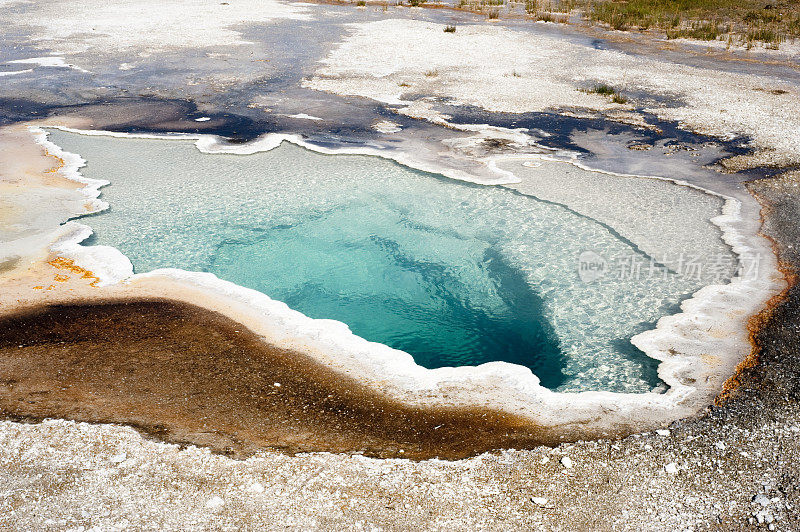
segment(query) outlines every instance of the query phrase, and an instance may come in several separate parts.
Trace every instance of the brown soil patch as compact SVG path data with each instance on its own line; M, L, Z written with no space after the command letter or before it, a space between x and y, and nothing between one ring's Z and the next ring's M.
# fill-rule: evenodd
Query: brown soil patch
M381 457L432 458L456 459L499 448L528 448L557 441L552 432L535 427L529 420L480 408L424 408L405 405L386 398L348 377L332 371L303 354L267 345L259 336L222 315L189 305L164 301L137 301L45 306L0 319L0 418L34 421L54 417L88 422L128 424L168 442L208 446L227 455L246 456L259 449L272 448L292 453L310 451L355 452Z

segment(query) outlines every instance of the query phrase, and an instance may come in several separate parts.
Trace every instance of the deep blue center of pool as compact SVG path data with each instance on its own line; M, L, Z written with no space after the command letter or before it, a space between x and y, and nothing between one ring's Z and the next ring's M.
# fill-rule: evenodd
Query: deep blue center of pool
M429 368L480 364L493 361L505 361L530 367L546 387L555 388L564 381L562 354L557 337L544 314L543 301L521 274L506 262L498 251L488 246L462 257L483 274L480 284L471 286L460 271L464 267L416 256L395 240L374 233L393 234L398 226L378 228L375 217L359 235L352 232L353 220L364 220L355 216L346 232L329 220L316 220L307 226L282 226L246 240L227 241L221 244L208 270L236 283L262 291L311 317L335 319L346 323L356 335L408 352L422 366ZM288 282L285 267L313 264L313 280ZM424 238L427 231L411 226L407 238Z

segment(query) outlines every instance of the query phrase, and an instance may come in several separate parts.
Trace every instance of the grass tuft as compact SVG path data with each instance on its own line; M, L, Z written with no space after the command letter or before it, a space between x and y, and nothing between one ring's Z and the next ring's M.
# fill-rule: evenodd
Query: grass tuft
M456 31L456 26L454 25L447 25L446 27L445 25L444 32L447 33L455 33Z
M604 96L610 96L613 103L622 104L628 103L628 99L624 96L615 88L605 83L599 83L588 89L578 89L584 92L592 94L598 94Z
M619 104L623 104L627 103L628 100L622 95L618 93L615 93L612 98L612 102L615 103Z
M538 21L558 23L568 23L568 15L560 15L545 11L536 13L535 18Z
M616 90L612 87L606 84L600 83L601 84L596 84L593 88L588 90L589 93L594 93L606 96L610 96L615 94Z

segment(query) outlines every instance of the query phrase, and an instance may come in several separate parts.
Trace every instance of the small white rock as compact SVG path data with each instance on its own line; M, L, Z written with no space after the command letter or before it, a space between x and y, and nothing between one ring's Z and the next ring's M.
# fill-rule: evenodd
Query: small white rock
M670 431L666 429L660 429L656 430L656 433L661 436L668 436L670 435Z
M678 468L676 463L672 462L672 463L667 464L664 468L666 472L670 474L674 474L678 472Z
M532 497L531 500L536 504L540 506L544 506L548 504L548 500L547 498L539 497Z
M769 498L765 495L762 493L758 493L755 497L753 501L758 504L759 504L763 507L765 507L769 506L771 502Z
M719 450L725 450L726 448L726 446L724 442L720 441L720 442L715 443L715 447Z
M281 387L281 383L277 382L276 382L272 385L275 387Z
M118 464L126 460L128 455L124 452L112 456L109 461L115 464Z
M247 491L254 493L263 493L265 490L264 486L259 482L254 482L254 483L248 486Z
M563 457L562 457L560 461L564 468L570 469L574 466L572 461L569 457L565 456Z
M214 496L207 501L205 507L211 509L216 509L221 507L224 505L224 501L221 497L217 496Z

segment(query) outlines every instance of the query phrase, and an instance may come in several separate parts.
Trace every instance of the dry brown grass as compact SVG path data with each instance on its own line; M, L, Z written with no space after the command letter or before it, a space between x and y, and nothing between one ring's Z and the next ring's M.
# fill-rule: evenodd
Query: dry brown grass
M654 29L663 31L669 38L685 37L701 40L714 40L728 38L729 42L747 43L760 42L777 45L786 40L800 37L800 2L788 0L769 1L765 0L576 0L574 4L583 9L588 19L596 23L607 24L617 30L641 30Z

